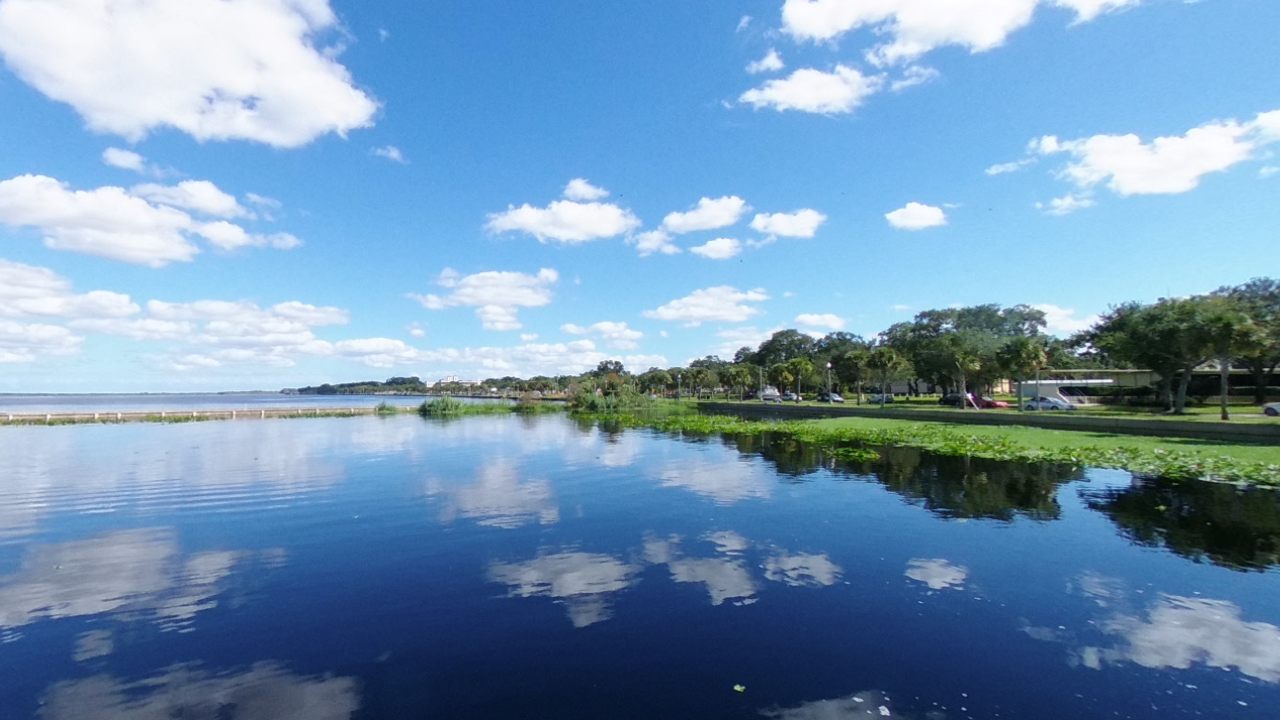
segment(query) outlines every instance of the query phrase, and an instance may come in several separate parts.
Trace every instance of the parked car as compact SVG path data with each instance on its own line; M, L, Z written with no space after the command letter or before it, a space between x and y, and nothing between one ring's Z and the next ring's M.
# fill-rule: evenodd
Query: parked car
M798 402L799 400L798 396L794 393L788 390L781 395L781 402Z
M1077 409L1077 406L1058 398L1046 397L1039 397L1029 401L1024 405L1024 409L1029 411L1036 410L1061 410L1068 411Z
M825 403L843 403L845 402L844 398L837 393L821 391L817 395L817 401Z
M867 404L877 405L881 404L882 397L879 393L874 395L868 395L866 399ZM882 401L886 404L892 403L896 400L892 394L885 394Z
M760 391L760 400L767 403L771 402L776 403L782 402L782 396L775 387L767 386Z
M982 396L975 398L975 401L980 408L986 409L1007 408L1011 406L1008 402L996 400L990 397Z
M942 405L954 407L958 407L962 405L961 396L959 393L947 393L940 398L938 402ZM969 399L973 398L973 393L968 393L967 395Z
M1280 402L1275 403L1270 403L1263 406L1262 409L1263 414L1269 417L1280 417Z

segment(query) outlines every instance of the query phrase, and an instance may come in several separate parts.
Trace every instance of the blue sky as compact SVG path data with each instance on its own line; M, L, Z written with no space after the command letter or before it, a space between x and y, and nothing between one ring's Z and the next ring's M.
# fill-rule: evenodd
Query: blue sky
M0 0L0 391L158 391L256 389L413 374L428 378L571 373L617 357L637 371L755 344L780 327L873 334L926 308L989 303L1042 305L1056 334L1068 334L1114 303L1194 293L1280 271L1276 240L1280 219L1280 4L1267 0L784 0L724 3L445 3L290 0Z

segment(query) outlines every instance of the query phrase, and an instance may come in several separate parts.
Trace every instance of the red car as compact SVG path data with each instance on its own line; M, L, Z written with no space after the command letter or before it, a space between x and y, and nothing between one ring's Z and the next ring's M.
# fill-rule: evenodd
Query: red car
M1005 401L1001 401L988 397L975 397L974 400L979 407L983 409L1006 408L1010 407L1009 403Z

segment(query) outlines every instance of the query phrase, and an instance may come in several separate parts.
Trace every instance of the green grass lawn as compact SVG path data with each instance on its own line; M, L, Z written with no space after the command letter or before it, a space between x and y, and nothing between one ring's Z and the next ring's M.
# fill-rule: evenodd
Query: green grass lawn
M833 429L845 428L864 429L897 429L925 425L939 426L955 432L979 437L1004 438L1021 445L1052 450L1061 450L1095 446L1121 447L1144 451L1175 450L1210 456L1226 456L1241 461L1280 465L1280 446L1223 443L1219 441L1176 438L1151 437L1092 432L1067 431L1013 426L995 426L942 423L921 423L903 419L848 417L811 421L818 426Z

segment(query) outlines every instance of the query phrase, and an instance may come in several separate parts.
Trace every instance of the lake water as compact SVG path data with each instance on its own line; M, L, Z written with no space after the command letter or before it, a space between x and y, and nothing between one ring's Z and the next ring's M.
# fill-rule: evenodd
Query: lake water
M476 417L445 423L402 417L0 428L0 718L60 720L336 720L350 718L783 718L787 720L1014 718L1276 718L1280 710L1280 506L1274 493L1137 481L1125 473L981 462L896 450L877 463L846 465L782 438L682 439L640 429L611 433L561 417Z

